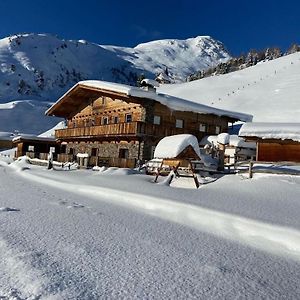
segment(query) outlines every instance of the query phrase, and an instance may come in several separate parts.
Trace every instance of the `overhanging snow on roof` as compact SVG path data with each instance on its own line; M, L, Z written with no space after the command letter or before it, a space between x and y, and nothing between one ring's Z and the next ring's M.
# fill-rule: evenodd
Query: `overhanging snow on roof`
M161 158L165 159L170 158L175 158L185 149L189 146L191 146L194 150L196 154L200 157L200 151L197 138L194 136L190 134L180 134L178 135L168 136L159 141L155 149L154 156L156 158Z
M248 137L267 139L272 139L291 140L295 141L300 142L300 123L266 123L258 122L256 123L244 123L240 130L239 136L244 137Z
M73 92L78 89L92 89L93 93L90 95L86 95L86 97L98 95L100 97L102 92L113 93L117 93L128 98L131 96L137 98L143 98L157 101L173 110L184 111L189 111L197 113L210 114L229 117L235 120L239 120L247 122L252 121L252 115L219 109L180 98L147 90L137 87L130 86L122 84L94 80L80 81L68 91L54 104L46 111L46 115L51 115L62 116L58 109L62 104L69 105L71 101L70 98ZM85 100L81 99L76 107L78 108Z
M41 137L33 135L25 134L17 136L12 140L15 144L16 142L25 141L31 141L48 142L54 142L56 141L54 137Z

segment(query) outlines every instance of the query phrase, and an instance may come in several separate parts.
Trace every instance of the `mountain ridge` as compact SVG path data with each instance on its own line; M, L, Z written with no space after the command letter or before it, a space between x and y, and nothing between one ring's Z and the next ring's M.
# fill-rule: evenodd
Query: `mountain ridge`
M50 100L55 100L75 83L82 80L95 79L135 85L140 75L153 79L157 74L168 69L170 80L174 82L180 82L185 81L186 77L197 70L211 67L229 59L230 57L223 44L207 36L201 36L184 40L161 40L140 44L133 48L125 47L100 45L82 40L62 40L53 35L29 33L11 36L0 40L0 103L31 97L35 99Z

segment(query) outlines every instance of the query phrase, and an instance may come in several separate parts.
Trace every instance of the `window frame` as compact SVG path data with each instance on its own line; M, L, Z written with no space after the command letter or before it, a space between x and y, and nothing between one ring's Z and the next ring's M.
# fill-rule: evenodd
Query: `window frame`
M132 117L132 113L128 113L126 114L125 115L125 123L130 123L134 120L132 120L133 118ZM130 115L130 120L128 120L128 118Z
M109 117L107 116L103 116L101 121L102 125L109 125Z
M180 129L184 128L184 120L182 119L176 119L175 124L175 128L179 128Z
M200 123L199 126L199 131L201 132L205 132L203 133L207 132L207 124L205 123Z
M154 115L153 122L153 124L157 125L161 125L161 116L157 115Z
M113 118L114 122L114 124L118 124L119 122L119 116L114 116L114 120Z

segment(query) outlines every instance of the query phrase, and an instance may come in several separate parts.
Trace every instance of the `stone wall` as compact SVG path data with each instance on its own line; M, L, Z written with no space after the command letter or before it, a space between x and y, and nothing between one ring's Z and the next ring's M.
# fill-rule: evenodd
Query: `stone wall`
M133 141L129 142L125 141L116 142L114 141L110 142L106 141L102 142L69 142L66 148L67 154L72 153L71 148L73 149L73 154L75 155L78 153L87 153L91 158L92 154L92 148L97 149L95 156L106 158L119 158L120 149L128 149L128 158L132 158L137 159L139 158L139 141ZM142 156L142 148L140 151L140 156Z

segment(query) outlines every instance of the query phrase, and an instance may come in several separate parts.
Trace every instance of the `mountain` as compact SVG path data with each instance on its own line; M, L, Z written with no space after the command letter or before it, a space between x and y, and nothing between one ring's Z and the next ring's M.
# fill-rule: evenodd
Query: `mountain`
M227 61L230 57L223 44L207 36L201 36L184 40L162 40L141 44L134 48L111 46L104 46L82 40L77 41L69 40L62 40L55 36L46 34L18 34L0 40L0 131L12 131L16 130L26 133L40 133L55 125L59 120L55 118L44 117L44 111L72 86L80 80L95 79L136 85L138 77L142 75L148 78L153 78L159 73L167 73L171 82L180 82L185 81L188 75L215 65L221 62Z
M137 45L135 48L129 48L110 46L101 46L106 49L115 52L120 57L133 64L139 69L145 70L154 75L167 71L172 82L184 82L188 76L200 70L205 70L222 62L228 61L231 57L221 42L215 40L208 36L199 36L197 37L184 40L168 39L154 41Z
M296 53L284 56L271 61L261 62L254 66L238 71L222 75L208 77L190 82L180 84L168 85L164 85L159 88L160 92L183 98L218 108L242 112L254 115L253 122L300 122L300 51Z
M171 80L178 82L185 81L186 77L193 72L213 66L220 62L228 60L230 56L221 43L209 37L198 37L185 40L161 40L138 45L134 48L130 48L111 46L103 46L81 40L77 41L70 41L62 40L54 36L43 34L25 34L16 35L0 40L0 103L9 100L18 100L30 97L46 99L52 101L56 99L75 83L81 80L90 79L96 79L136 85L138 76L143 74L148 78L154 78L158 73L167 71Z

